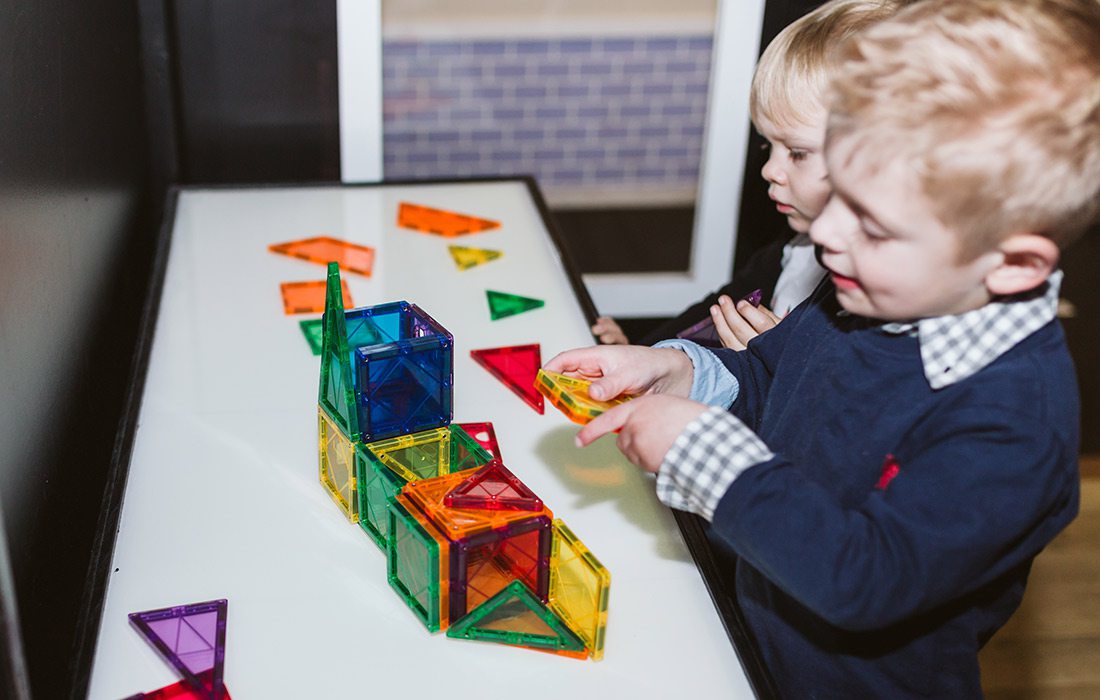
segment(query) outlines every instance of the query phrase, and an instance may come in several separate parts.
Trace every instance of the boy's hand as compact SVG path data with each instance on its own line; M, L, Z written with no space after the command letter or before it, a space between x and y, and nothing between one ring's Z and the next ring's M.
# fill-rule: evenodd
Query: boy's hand
M748 341L779 323L781 319L763 305L756 307L744 300L734 303L729 296L723 295L718 299L719 303L711 307L711 317L714 322L715 328L724 347L739 350L745 349Z
M686 397L690 395L693 377L693 366L687 355L678 349L615 345L611 346L597 346L564 351L543 365L547 370L590 380L589 395L595 400L606 401L624 394L633 395L650 393Z
M629 344L629 340L617 322L611 318L606 316L601 316L591 328L592 335L596 337L601 344L610 345L625 345Z
M634 464L647 472L656 473L669 449L688 424L708 409L706 405L682 398L665 395L643 396L613 408L596 417L578 432L576 442L579 447L586 446L603 435L619 430L616 444L620 451Z

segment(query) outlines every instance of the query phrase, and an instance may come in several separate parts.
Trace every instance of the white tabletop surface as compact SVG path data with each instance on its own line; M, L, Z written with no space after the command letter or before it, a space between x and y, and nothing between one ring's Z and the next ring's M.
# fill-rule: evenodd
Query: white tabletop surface
M752 697L750 687L671 515L654 497L652 482L621 457L609 437L584 450L573 447L574 425L551 406L540 416L469 358L469 350L540 342L544 363L558 351L592 343L586 322L538 210L523 180L448 184L187 190L179 194L167 268L92 673L89 698L115 699L175 682L178 677L127 623L130 612L221 598L229 600L224 678L234 699L400 697L531 699ZM376 248L373 276L342 273L357 307L402 299L416 303L455 335L454 422L493 422L505 463L566 523L612 573L605 657L596 663L428 633L386 581L385 554L340 512L318 481L316 410L319 364L298 328L302 317L283 314L280 282L325 279L325 267L269 252L268 245L323 234ZM398 228L395 214L402 200L501 221L497 230L449 239ZM545 307L493 322L489 318L485 289L544 299ZM501 250L503 258L459 272L446 249L449 244Z

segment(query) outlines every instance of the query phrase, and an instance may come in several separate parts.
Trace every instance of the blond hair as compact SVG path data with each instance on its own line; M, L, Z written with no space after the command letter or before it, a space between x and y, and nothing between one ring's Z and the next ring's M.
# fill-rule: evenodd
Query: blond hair
M1038 233L1063 247L1074 240L1100 212L1100 3L1092 0L924 0L845 43L832 87L827 143L843 140L851 144L849 163L862 153L869 168L877 168L892 160L906 160L939 220L960 235L960 258L966 260L994 248L1003 238L1014 233Z
M754 73L750 96L750 112L754 122L764 117L771 122L788 126L805 125L810 117L823 109L827 87L837 63L832 54L839 43L859 31L894 14L906 0L831 0L787 26L771 41L761 56Z

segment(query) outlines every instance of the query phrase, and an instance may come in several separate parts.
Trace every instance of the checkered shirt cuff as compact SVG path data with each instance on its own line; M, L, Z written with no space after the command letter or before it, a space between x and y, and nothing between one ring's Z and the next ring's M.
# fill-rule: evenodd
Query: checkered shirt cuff
M656 491L658 499L671 508L695 513L710 521L719 502L735 479L748 468L770 460L774 455L760 438L737 418L720 408L712 407L690 423L678 437L662 461L656 478Z

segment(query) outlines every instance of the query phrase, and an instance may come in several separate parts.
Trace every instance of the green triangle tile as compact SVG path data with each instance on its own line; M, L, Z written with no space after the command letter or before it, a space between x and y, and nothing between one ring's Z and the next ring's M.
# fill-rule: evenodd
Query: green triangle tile
M459 270L466 270L491 261L501 257L504 254L500 251L467 247L454 245L449 245L448 249L455 263Z
M305 338L309 345L313 355L318 356L322 354L323 340L323 319L308 319L300 321L300 328Z
M329 263L328 271L325 312L323 317L322 356L320 379L319 403L338 426L353 441L359 439L360 433L352 377L352 370L340 281L339 269L336 263Z
M520 581L515 580L464 617L451 625L447 632L448 637L491 642L552 651L581 652L585 650L584 643Z
M492 321L521 313L544 306L545 301L491 290L486 291Z

